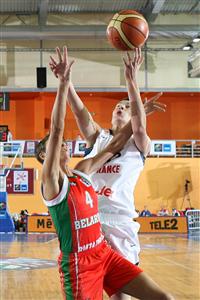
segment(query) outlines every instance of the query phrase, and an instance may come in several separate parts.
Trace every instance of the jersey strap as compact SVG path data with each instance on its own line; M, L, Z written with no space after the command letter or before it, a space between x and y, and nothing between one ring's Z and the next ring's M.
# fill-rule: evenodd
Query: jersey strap
M57 205L63 201L66 196L66 195L68 192L69 187L69 183L68 179L66 175L64 175L64 178L62 188L60 192L54 199L50 200L49 201L44 199L43 193L42 192L42 197L45 205L49 207L51 207Z
M78 175L83 178L84 178L88 181L90 185L92 185L90 177L86 174L78 170L74 169L73 172L74 174Z
M88 155L93 149L93 146L92 146L88 148L85 148L84 151L84 157Z

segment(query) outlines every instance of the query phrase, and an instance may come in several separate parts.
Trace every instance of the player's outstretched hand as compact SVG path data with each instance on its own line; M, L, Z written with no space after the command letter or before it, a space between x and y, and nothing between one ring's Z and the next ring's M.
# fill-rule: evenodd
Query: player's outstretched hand
M157 111L164 112L166 111L166 104L157 101L162 95L163 93L161 92L159 93L158 93L152 97L148 99L146 97L144 100L144 107L146 115L149 115Z
M73 59L71 62L69 62L67 48L65 45L63 48L63 55L59 47L56 47L56 49L57 59L54 59L51 55L49 65L51 70L57 78L58 78L62 81L68 81L70 80L71 66L73 65L74 61Z
M135 48L134 52L134 56L132 58L129 52L126 53L126 57L123 57L124 65L124 69L125 79L128 81L134 81L134 83L136 83L137 75L141 65L142 65L143 61L143 57L141 52L141 48Z

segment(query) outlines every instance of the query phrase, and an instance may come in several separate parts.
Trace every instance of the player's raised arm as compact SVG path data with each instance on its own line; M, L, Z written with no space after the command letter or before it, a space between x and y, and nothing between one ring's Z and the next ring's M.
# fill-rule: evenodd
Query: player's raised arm
M86 107L78 95L72 83L70 83L69 91L68 96L69 103L75 117L77 124L82 135L87 142L88 143L88 147L92 146L95 142L98 135L101 129L101 128L94 120Z
M124 72L128 90L128 94L130 103L131 115L131 119L133 134L136 145L141 152L146 156L148 154L150 146L150 140L146 132L146 116L143 104L141 99L140 94L139 88L137 82L137 74L141 65L143 61L143 58L141 54L141 49L135 49L134 58L132 58L128 52L126 58L123 58L124 62Z
M76 91L72 82L70 82L68 93L67 98L68 96L68 102L72 110L76 120L77 124L82 135L87 142L88 143L88 147L92 146L95 142L98 135L101 129L99 125L95 122L79 96ZM58 66L53 58L51 56L51 61L50 66L52 71L56 77L58 76L57 71L58 73Z
M56 48L57 57L58 63L52 56L50 65L53 72L53 67L56 67L58 80L59 80L58 84L57 93L52 112L51 117L51 124L49 137L46 143L46 150L44 162L42 170L42 181L44 192L45 199L50 199L54 197L59 191L59 181L60 159L60 153L62 145L63 139L65 115L66 115L66 102L70 81L70 73L71 67L74 61L68 62L67 48L65 46L63 49L63 56L59 48Z

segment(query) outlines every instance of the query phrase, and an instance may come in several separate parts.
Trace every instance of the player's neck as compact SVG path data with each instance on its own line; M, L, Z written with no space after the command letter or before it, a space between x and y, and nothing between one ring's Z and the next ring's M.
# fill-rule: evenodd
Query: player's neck
M112 125L112 134L114 135L118 133L121 129L121 127L122 129L125 125L127 125L122 122L115 124Z
M72 171L68 166L69 165L62 165L61 168L62 172L64 172L67 176L68 177L72 177L73 176L73 172Z

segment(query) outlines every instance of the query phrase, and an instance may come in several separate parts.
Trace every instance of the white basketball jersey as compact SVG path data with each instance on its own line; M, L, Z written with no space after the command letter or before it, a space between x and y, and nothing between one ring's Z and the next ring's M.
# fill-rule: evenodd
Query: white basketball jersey
M115 155L110 161L105 164L95 173L91 174L91 179L95 190L98 194L99 204L99 210L101 214L114 214L127 216L131 218L134 218L138 216L135 210L134 200L133 196L133 192L137 181L140 174L143 169L144 164L142 156L138 149L136 147L132 136L125 145L121 152ZM92 150L86 157L87 158L95 156L99 152L106 147L113 137L108 130L101 130Z

